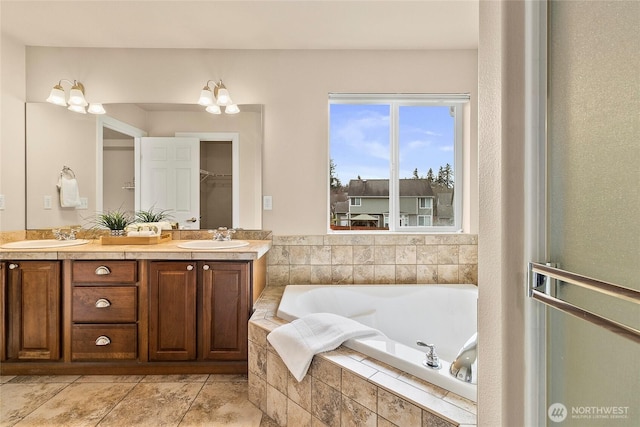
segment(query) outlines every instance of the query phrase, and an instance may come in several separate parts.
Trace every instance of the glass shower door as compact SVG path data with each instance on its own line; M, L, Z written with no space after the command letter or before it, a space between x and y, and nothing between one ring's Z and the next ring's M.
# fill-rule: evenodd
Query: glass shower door
M549 281L550 292L555 298L632 330L640 330L640 308L635 291L640 291L640 27L640 2L549 1L548 5L547 26L548 71L547 136L547 258L561 270L594 279L592 283L606 282L602 288L576 285L572 280ZM640 426L640 340L629 334L611 332L612 325L588 323L589 315L580 312L570 313L550 307L547 311L547 373L547 426ZM608 283L632 290L608 288Z

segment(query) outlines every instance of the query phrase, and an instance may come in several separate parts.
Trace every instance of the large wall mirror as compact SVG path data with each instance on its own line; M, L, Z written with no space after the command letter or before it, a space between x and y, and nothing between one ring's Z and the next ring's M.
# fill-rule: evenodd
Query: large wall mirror
M78 114L48 103L26 103L26 229L42 229L73 225L92 226L97 213L118 209L130 212L140 209L170 210L174 220L187 229L209 229L223 226L247 229L260 229L262 224L261 195L263 105L239 105L241 113L230 115L211 115L200 106L187 104L106 104L107 115L99 116ZM75 208L61 207L57 184L63 167L68 167L76 177L82 205ZM163 153L172 152L172 161L162 163ZM166 185L167 176L172 176L171 185Z

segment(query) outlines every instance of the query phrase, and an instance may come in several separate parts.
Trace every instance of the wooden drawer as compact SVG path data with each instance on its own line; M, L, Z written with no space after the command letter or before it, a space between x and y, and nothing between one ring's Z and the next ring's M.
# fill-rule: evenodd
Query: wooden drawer
M135 283L137 280L137 266L136 261L114 261L107 260L103 261L74 261L72 269L72 282L77 283Z
M120 323L135 322L137 319L137 287L133 286L74 286L73 291L73 305L72 318L73 322L84 323Z
M74 325L72 328L72 360L135 360L137 357L137 325L133 324L127 324L123 325Z

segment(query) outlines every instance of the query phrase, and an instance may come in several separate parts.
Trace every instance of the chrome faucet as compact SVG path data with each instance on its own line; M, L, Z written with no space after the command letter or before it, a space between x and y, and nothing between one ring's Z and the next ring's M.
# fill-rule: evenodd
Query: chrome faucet
M220 241L229 241L233 238L231 236L237 231L234 229L229 229L226 227L219 227L218 229L214 230L209 230L209 233L213 234L213 240Z
M451 365L449 370L451 375L462 381L474 384L477 384L477 333L474 333L467 341L460 350L457 356Z
M428 348L423 364L428 367L434 369L441 369L441 364L435 350L435 344L427 344L422 341L418 341L415 343L419 346L426 347Z
M55 228L57 229L52 229L53 234L56 240L76 240L76 234L78 230L75 228L70 228L68 232L64 231L61 229Z

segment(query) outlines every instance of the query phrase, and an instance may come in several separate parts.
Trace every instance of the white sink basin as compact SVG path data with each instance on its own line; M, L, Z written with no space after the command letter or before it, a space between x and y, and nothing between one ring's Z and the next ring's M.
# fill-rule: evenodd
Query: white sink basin
M81 245L88 243L90 241L85 239L65 240L46 239L44 240L26 240L8 243L2 245L2 248L9 249L30 249L53 248Z
M176 245L180 248L188 249L205 250L216 250L236 248L241 247L248 246L249 242L241 240L218 241L210 240L194 240L183 243Z

